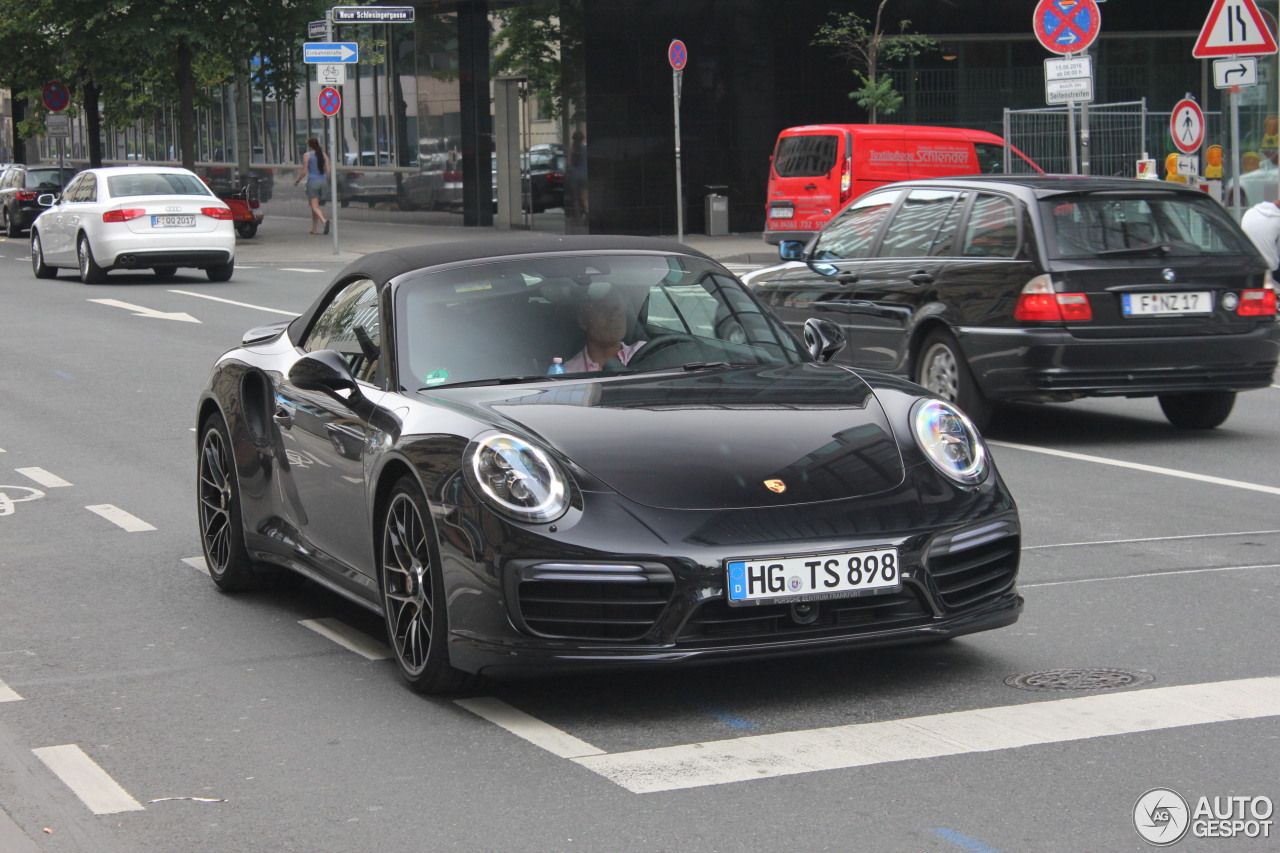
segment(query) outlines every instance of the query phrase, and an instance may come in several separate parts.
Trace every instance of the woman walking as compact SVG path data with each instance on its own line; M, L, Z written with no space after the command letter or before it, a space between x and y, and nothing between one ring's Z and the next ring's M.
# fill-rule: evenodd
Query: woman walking
M316 226L323 225L323 234L328 234L331 226L321 210L320 202L325 190L328 179L327 174L327 160L316 137L307 139L308 150L304 155L298 175L295 180L295 186L305 178L307 182L306 191L311 213L311 234L319 233Z

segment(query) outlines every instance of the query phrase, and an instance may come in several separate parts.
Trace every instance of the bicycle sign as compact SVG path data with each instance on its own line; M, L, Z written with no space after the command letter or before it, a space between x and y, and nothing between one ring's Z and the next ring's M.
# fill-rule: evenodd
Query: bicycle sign
M14 514L16 503L39 499L45 497L45 493L37 489L23 486L16 486L0 485L0 517Z

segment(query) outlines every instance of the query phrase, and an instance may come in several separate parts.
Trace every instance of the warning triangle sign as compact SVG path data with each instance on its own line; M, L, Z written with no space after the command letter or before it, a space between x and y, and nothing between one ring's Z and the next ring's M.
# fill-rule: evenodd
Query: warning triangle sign
M1215 0L1193 49L1193 58L1211 58L1238 55L1256 55L1277 53L1276 39L1267 25L1254 0Z

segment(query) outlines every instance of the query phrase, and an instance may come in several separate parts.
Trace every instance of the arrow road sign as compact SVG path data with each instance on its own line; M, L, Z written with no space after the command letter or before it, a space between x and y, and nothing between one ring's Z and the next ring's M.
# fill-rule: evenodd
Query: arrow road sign
M1197 151L1203 142L1205 130L1205 123L1203 113L1195 101L1183 98L1175 107L1170 118L1170 133L1175 147L1185 154L1191 154Z
M1193 58L1209 58L1239 55L1256 55L1277 53L1277 43L1253 0L1215 0L1193 49Z
M359 57L358 44L354 42L341 43L333 42L312 42L303 45L303 63L314 64L332 62L351 64L357 63Z
M137 316L158 319L166 319L200 324L202 322L186 313L176 312L168 313L112 299L89 299L88 301L113 307L121 308L132 311Z
M1258 82L1257 71L1257 60L1253 57L1243 57L1232 59L1219 59L1213 61L1214 86L1220 89L1255 86Z

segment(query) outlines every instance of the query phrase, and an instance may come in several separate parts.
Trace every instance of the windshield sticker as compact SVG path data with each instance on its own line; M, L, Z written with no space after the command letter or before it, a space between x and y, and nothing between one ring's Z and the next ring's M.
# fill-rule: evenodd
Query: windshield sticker
M449 380L449 370L441 368L430 371L423 378L425 385L430 386L439 385Z
M491 290L493 289L491 283L486 280L481 282L472 282L455 286L455 292L460 294Z

